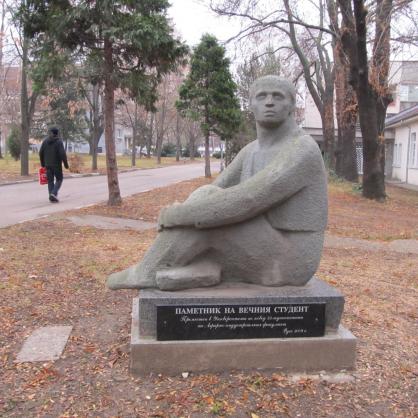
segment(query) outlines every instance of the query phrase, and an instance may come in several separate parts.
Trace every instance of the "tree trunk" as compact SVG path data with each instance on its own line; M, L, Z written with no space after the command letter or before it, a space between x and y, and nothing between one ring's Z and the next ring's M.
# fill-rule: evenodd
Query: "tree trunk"
M341 50L341 46L337 40L338 45L334 52L334 60L336 68L336 78L335 82L336 100L336 110L338 126L338 140L336 154L336 174L340 177L352 182L358 182L358 176L356 150L356 142L355 138L357 114L357 102L354 89L349 83L349 78L348 63L344 62L344 57Z
M90 152L92 156L92 170L97 171L98 167L97 163L98 157L98 146L101 136L103 132L103 127L101 111L101 105L100 88L99 84L94 84L92 90L92 100L91 98L92 109L91 109L93 116L92 120L93 128L92 136L90 144Z
M388 78L389 74L391 15L393 7L393 0L377 0L376 13L376 36L373 48L373 52L371 74L372 86L377 93L376 108L378 143L378 149L380 164L381 175L384 187L385 165L385 148L384 131L386 114L388 105L394 100L388 86Z
M157 164L161 164L161 158L162 146L163 138L161 134L162 133L158 133L157 135L156 142L156 148L157 160Z
M133 128L132 137L132 146L131 163L132 167L136 167L136 143L137 135L138 117L138 113L137 104L135 101L135 106L134 113L135 111L134 118L134 122L132 128Z
M132 147L131 162L131 166L134 167L136 166L136 131L136 127L133 127L132 136Z
M2 2L1 8L2 6L1 15L0 36L0 75L2 86L2 90L4 87L4 83L5 81L4 76L3 55L3 49L4 31L5 13L5 9L6 5L4 0ZM2 135L1 126L0 129L0 159L3 159L3 153L1 145Z
M103 132L103 127L98 124L97 119L96 122L94 122L92 138L90 146L91 150L92 160L92 170L95 171L98 169L98 144L100 140L101 136Z
M369 91L362 92L358 91L359 108L360 122L363 139L363 196L372 199L380 200L385 199L384 171L382 171L382 164L381 159L384 152L384 143L379 141L377 127L376 96Z
M181 147L180 128L180 116L178 112L177 111L176 120L176 161L178 162L180 161L181 153Z
M98 158L97 154L98 154L97 146L93 146L92 149L92 171L97 171L98 167Z
M209 142L210 136L209 132L208 132L206 133L205 134L205 177L209 178L211 177L210 158Z
M341 115L338 116L339 130L339 134L337 151L336 170L336 174L340 177L352 182L358 182L358 177L355 134L356 130L356 119L357 113L356 108L352 111L347 107L342 109ZM346 97L348 101L351 100L348 93ZM354 99L353 107L356 107L356 100Z
M369 73L367 51L367 38L366 17L368 13L363 0L354 0L354 12L351 6L351 0L338 0L342 11L343 22L347 29L342 34L342 44L350 60L350 83L355 89L357 95L360 123L363 140L363 170L362 193L364 197L381 201L386 198L384 178L384 144L383 136L379 136L378 122L384 119L381 112L378 108L382 89L387 92L387 75L385 71L384 59L379 65L376 61L376 53L386 55L385 59L389 59L388 47L389 41L391 0L378 0L376 18L376 40L380 45L376 48L376 41L373 50L374 56L372 60L374 67L378 70L383 69L377 83L375 77L377 73L373 74L369 81ZM381 9L383 3L386 7ZM385 33L381 32L384 27Z
M193 143L195 142L191 143L190 148L190 152L189 157L191 161L194 161L195 159L196 152L195 147L195 143Z
M28 38L24 37L23 41L22 50L22 60L21 83L21 153L20 157L21 161L21 176L29 176L29 132L30 128L29 113L29 102L27 80L27 73L29 62L28 56L29 42Z
M325 154L325 159L329 168L335 168L335 154L334 149L335 135L334 114L333 89L330 91L326 88L323 99L323 113L321 114L323 129L324 148Z
M161 109L159 113L160 115L159 119L156 120L156 135L157 133L156 143L157 163L161 165L161 159L162 145L164 137L165 127L166 105L166 101L164 97L164 101L161 105Z
M104 44L104 56L105 60L104 64L105 68L104 104L105 116L105 139L106 153L107 175L109 195L108 205L113 206L120 205L122 201L119 188L117 162L116 155L114 135L114 87L112 79L113 65L113 61L112 44L108 37L105 37Z
M193 131L191 130L189 134L189 156L190 160L194 161L195 160L196 148L196 136L195 136Z
M367 12L363 0L354 0L354 12L356 24L358 61L359 65L358 70L358 75L357 94L359 105L360 122L363 139L363 189L362 193L364 197L377 200L384 200L386 196L385 190L384 173L384 164L381 163L384 158L384 140L379 137L378 124L378 112L377 105L379 98L375 89L378 86L371 86L368 75L367 40L366 18ZM379 22L377 17L376 27L380 24L391 24L386 22Z
M153 137L154 118L154 113L151 113L150 122L150 127L146 145L147 147L147 158L151 158L152 139Z

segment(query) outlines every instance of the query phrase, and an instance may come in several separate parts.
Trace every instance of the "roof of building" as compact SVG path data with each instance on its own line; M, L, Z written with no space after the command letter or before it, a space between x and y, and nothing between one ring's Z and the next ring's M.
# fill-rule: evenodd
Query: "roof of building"
M402 111L397 114L387 118L385 122L385 128L388 128L396 124L410 119L418 116L418 105L417 105L410 107Z

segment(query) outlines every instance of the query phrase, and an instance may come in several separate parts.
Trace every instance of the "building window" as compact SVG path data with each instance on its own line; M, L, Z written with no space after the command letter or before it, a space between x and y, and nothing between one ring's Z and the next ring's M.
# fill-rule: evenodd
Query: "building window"
M417 102L418 100L418 86L416 85L412 85L408 86L408 101L411 102Z
M393 166L395 167L399 167L401 166L402 158L402 143L397 144L396 142L394 145L394 151Z
M410 141L409 158L409 166L411 167L415 167L418 165L417 158L418 160L417 152L416 133L414 132L415 133L411 133Z
M405 102L418 102L418 85L400 85L399 92L400 97L400 101Z

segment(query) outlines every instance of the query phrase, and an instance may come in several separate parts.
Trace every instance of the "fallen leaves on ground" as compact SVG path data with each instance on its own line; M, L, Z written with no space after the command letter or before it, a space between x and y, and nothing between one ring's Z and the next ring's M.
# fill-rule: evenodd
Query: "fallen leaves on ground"
M417 373L417 284L418 256L391 252L371 252L355 249L325 249L318 276L340 289L346 298L343 324L358 337L357 367L355 382L335 384L303 378L295 384L278 371L243 371L170 377L155 375L135 379L128 374L131 302L137 291L125 290L116 292L105 290L105 279L110 272L118 271L137 262L155 237L156 231L101 230L90 227L78 227L67 221L66 213L2 229L1 233L0 270L0 336L0 415L6 417L195 417L222 416L261 418L282 416L319 417L414 416L418 415L416 386ZM390 191L391 199L385 205L369 201L333 186L330 190L330 232L337 235L383 240L387 237L413 236L416 232L418 213L417 197L404 190ZM208 182L204 179L198 179L126 198L120 208L109 208L103 205L72 212L116 216L154 221L162 207L176 200L182 201L198 186ZM54 363L14 363L16 355L26 337L36 328L47 325L73 325L73 330L62 357Z

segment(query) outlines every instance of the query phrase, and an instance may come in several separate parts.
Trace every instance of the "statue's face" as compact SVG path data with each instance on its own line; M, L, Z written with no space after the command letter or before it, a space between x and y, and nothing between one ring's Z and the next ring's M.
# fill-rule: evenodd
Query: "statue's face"
M254 115L257 122L261 125L267 127L275 127L279 126L290 117L294 109L294 102L291 95L286 87L276 82L264 82L256 86L251 97L250 108Z

